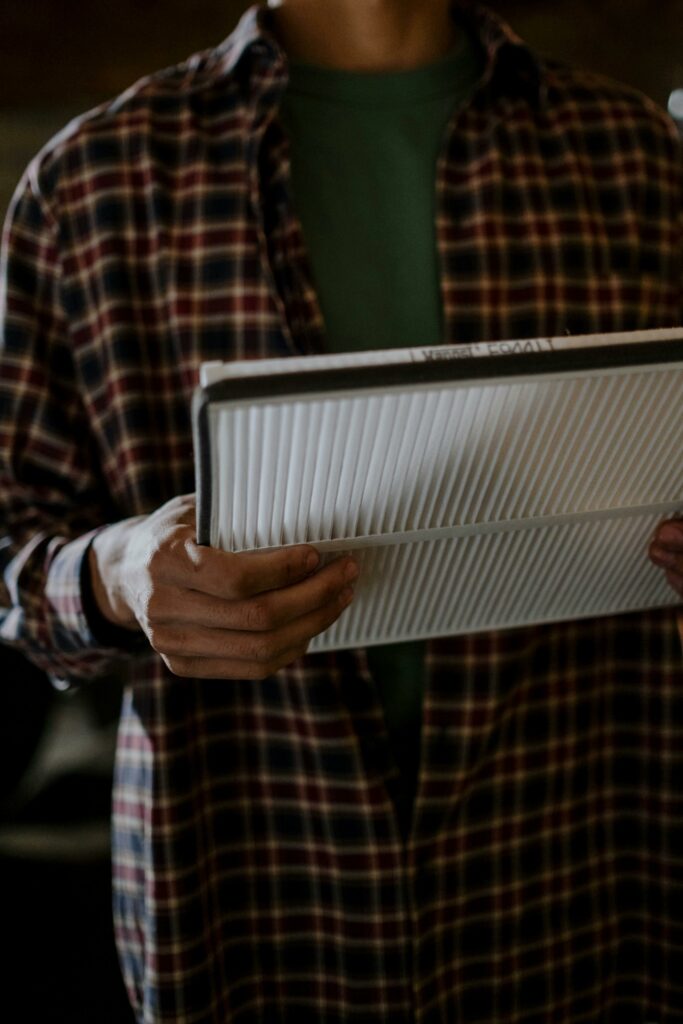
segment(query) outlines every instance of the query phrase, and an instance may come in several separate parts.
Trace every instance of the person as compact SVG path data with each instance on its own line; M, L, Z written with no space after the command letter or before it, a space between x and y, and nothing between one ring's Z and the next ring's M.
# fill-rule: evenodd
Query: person
M308 640L337 618L351 600L358 567L347 557L321 568L310 546L239 555L196 546L190 403L201 361L305 354L344 348L550 336L681 324L682 145L668 116L635 91L538 56L486 7L443 0L286 0L249 9L225 43L153 76L71 124L32 161L13 199L3 247L3 336L0 375L0 501L5 532L2 634L58 679L97 686L96 675L118 658L127 665L114 790L114 904L121 961L137 1019L145 1024L217 1022L485 1022L674 1021L683 1019L682 657L677 608L432 641L408 650L305 655ZM683 596L683 527L673 519L659 528L649 554Z

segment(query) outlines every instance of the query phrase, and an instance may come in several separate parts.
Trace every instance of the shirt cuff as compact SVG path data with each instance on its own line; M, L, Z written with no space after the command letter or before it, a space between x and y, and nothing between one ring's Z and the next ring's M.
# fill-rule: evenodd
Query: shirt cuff
M88 649L107 650L123 654L143 651L149 646L145 633L121 628L108 621L99 610L93 592L88 556L91 543L104 526L81 537L62 546L51 561L47 580L46 595L56 617L56 628L59 634L55 639L59 648L64 652Z

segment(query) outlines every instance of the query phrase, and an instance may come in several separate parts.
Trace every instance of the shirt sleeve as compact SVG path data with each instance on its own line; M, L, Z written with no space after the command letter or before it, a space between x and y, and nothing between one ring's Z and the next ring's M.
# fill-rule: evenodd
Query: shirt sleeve
M680 265L683 273L683 203L681 203L681 207L679 215L679 232L678 232L680 251ZM683 606L678 610L677 617L677 622L682 651L683 654ZM680 156L680 171L683 176L683 134L678 125L676 127L679 137L678 143ZM683 275L681 281L681 299L680 324L683 325Z
M110 668L113 659L141 650L143 634L130 633L130 642L111 646L111 635L104 641L96 635L84 601L83 583L88 548L97 530L115 517L108 506L107 489L98 467L96 444L77 373L61 296L62 280L58 224L41 196L31 164L15 194L3 232L0 254L0 572L0 640L20 648L33 662L57 680L90 677Z

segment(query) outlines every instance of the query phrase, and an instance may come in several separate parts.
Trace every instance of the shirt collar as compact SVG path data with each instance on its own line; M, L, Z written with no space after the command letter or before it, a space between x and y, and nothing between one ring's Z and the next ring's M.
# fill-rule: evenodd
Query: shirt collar
M272 11L262 3L247 9L231 34L217 49L216 56L218 58L216 70L217 77L234 74L243 63L252 72L260 66L274 65L277 70L286 68L286 57L274 33Z
M541 99L544 90L540 59L530 47L519 37L505 21L487 7L468 0L457 0L452 5L453 15L470 30L483 48L485 59L484 63L483 82L490 82L492 87L503 93L524 93L537 102Z
M483 80L502 90L527 92L538 100L543 86L539 58L506 23L489 9L471 0L454 0L452 7L453 15L471 30L483 48L485 56L485 67ZM234 31L215 51L216 62L214 66L217 78L235 73L239 66L258 89L265 75L270 86L279 82L284 88L287 74L287 59L274 33L272 11L263 3L249 8L243 15Z

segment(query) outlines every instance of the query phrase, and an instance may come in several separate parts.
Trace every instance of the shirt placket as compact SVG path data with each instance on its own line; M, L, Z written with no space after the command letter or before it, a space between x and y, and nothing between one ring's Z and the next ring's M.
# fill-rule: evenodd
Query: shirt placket
M258 218L262 267L271 284L282 319L283 333L293 354L316 354L324 351L324 323L316 290L313 282L300 220L291 203L291 168L288 141L277 119L277 107L285 83L283 78L271 72L268 84L264 81L257 109L250 164L252 204ZM380 699L369 669L364 651L348 653L349 667L340 686L340 698L349 716L349 724L357 745L363 781L359 791L367 794L367 806L360 811L374 822L368 831L390 836L390 842L383 848L379 845L368 852L370 860L381 866L390 857L395 872L401 877L394 913L404 921L406 936L405 964L414 964L414 896L411 878L411 854L400 834L394 797L400 775L392 754ZM416 1020L414 998L416 983L413 971L408 971L414 976L400 979L406 990L405 1024L412 1024ZM382 869L378 867L377 878L381 877Z

